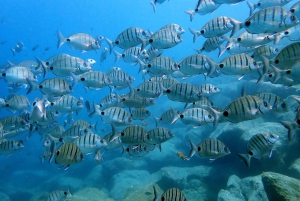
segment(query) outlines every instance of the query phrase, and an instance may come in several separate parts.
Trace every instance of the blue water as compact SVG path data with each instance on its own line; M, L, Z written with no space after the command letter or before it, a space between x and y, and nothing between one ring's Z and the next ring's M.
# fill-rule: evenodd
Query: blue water
M81 163L73 165L67 170L59 169L57 164L45 162L41 164L39 157L43 154L44 149L38 133L24 143L26 147L21 151L8 156L0 156L0 192L4 193L9 196L11 201L32 200L34 196L41 195L39 200L43 200L47 194L54 190L66 190L70 184L73 193L88 187L97 188L116 200L121 200L126 198L128 186L133 186L131 193L155 182L146 182L137 175L127 182L122 179L122 173L128 170L145 171L152 175L166 167L181 167L184 173L184 168L202 166L213 169L209 175L203 178L196 178L204 182L207 193L189 195L188 200L216 200L218 191L226 188L226 184L230 175L235 174L242 178L260 174L264 171L272 171L290 175L296 178L300 179L298 175L288 171L289 166L299 156L292 151L296 148L294 144L285 145L286 149L280 148L284 153L274 152L272 159L252 160L251 168L247 169L243 162L237 157L237 153L246 153L246 143L239 138L244 132L265 122L278 122L283 119L279 116L266 115L266 117L254 120L242 130L236 129L222 133L218 139L224 142L231 150L231 154L211 163L207 160L195 156L188 162L179 159L176 155L176 151L181 151L188 154L190 149L188 140L190 139L197 144L216 130L211 124L195 129L194 134L186 133L187 126L178 121L172 125L162 125L169 128L175 134L175 138L163 145L162 153L156 150L141 158L135 158L131 159L127 153L121 156L121 149L105 151L104 158L101 162L102 170L94 163L93 154L85 156L85 160ZM103 48L109 46L104 41L100 50L83 53L77 50L72 50L66 43L57 50L57 29L65 36L80 32L87 33L95 37L101 35L113 40L124 30L133 26L139 27L154 32L168 23L176 23L182 26L186 31L182 36L183 42L173 48L165 50L164 55L178 61L185 57L197 53L192 49L201 48L206 38L200 36L196 42L192 43L192 34L188 31L189 27L199 30L208 21L218 16L227 16L243 22L249 16L249 9L245 1L235 5L223 5L214 12L204 16L196 15L191 23L189 17L184 11L193 9L196 4L196 0L171 0L158 5L155 14L148 0L120 0L102 1L88 0L60 1L56 0L48 1L11 1L3 0L0 7L0 42L5 43L0 45L0 65L5 64L7 60L14 62L20 62L24 60L35 60L35 56L45 60L58 53L65 53L85 59L91 58L97 61L92 69L107 72L111 67L118 66L135 78L134 86L138 86L142 81L142 75L137 73L139 67L126 63L121 60L115 64L114 55L110 55L100 66L100 56ZM202 75L191 78L185 81L198 85L206 83L214 84L222 91L211 98L215 105L224 108L232 101L239 97L243 85L251 92L267 90L275 93L284 99L293 94L299 94L294 87L287 89L281 85L268 89L267 84L256 85L248 79L239 80L235 77L223 75L217 78L204 80ZM108 87L98 90L91 90L86 93L81 84L77 84L72 95L78 97L82 96L86 100L98 102L110 92ZM148 108L154 116L158 116L171 106L183 112L184 104L170 101L164 96L156 100L156 104ZM187 185L174 180L163 178L157 183L163 191L176 186L185 192L201 187ZM97 133L103 136L111 131L110 125L103 124L99 117L89 118L87 112L84 108L74 119L84 119L92 123L99 121L98 130L103 129ZM19 40L24 43L24 50L14 56L11 50ZM0 80L2 98L8 96L7 84L4 80ZM218 62L230 54L225 53L221 58L217 58L217 51L205 54L211 57L214 61ZM26 96L32 101L37 97L43 97L38 90ZM155 123L151 117L146 120L149 125L145 128L149 130L155 127ZM13 115L3 108L0 113L0 117ZM115 187L118 182L123 184L119 190L121 195L116 195ZM121 157L126 159L123 165L113 162ZM218 126L218 131L227 125L234 127L234 124L224 123ZM86 197L85 200L103 200L99 197ZM284 154L288 156L283 164L278 165ZM101 174L96 176L94 180L88 179L92 177L91 172ZM66 117L62 115L58 120L61 125ZM24 139L27 134L23 134L15 139ZM22 89L17 94L26 94L26 90ZM129 89L124 89L119 94L127 93ZM31 50L36 45L40 45L35 51ZM296 1L286 5L287 9ZM116 47L117 52L124 51ZM287 143L287 139L282 139L283 143ZM47 78L54 77L48 73ZM150 199L154 197L151 190ZM39 77L39 83L44 78ZM140 162L147 164L139 166ZM295 135L295 140L300 139ZM117 180L116 175L120 175ZM187 182L193 179L189 178Z

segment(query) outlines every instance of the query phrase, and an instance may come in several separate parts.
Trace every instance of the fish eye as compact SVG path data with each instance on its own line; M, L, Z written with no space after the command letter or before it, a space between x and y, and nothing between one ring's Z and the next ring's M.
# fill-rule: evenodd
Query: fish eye
M224 151L226 151L227 153L228 149L227 147L226 147L224 147Z
M178 34L177 33L177 38L180 39L181 39L180 35Z
M289 31L285 31L284 34L287 35L289 34Z
M266 108L268 106L267 102L265 102L263 103Z
M56 153L57 157L60 153L60 151L57 151Z
M73 87L69 86L69 90L72 90L72 88Z
M65 190L64 195L67 195L67 192Z
M277 52L279 51L278 48L275 48L274 51Z
M237 41L241 41L241 38L237 38Z
M270 135L271 138L275 138L275 135L273 134Z
M261 6L261 5L260 1L257 5L257 6Z
M209 114L208 117L210 120L212 117L212 115Z
M291 18L292 21L295 21L296 19L295 15L292 15Z
M227 50L230 50L230 47L227 47Z
M281 108L286 108L286 104L284 103L283 102L281 106L283 107Z

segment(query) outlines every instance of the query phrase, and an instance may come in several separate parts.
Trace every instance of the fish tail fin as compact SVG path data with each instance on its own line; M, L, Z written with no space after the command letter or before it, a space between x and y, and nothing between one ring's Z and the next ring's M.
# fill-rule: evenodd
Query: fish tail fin
M95 129L96 133L97 131L98 120L97 122L91 125L91 128Z
M294 130L298 127L297 123L294 121L295 122L281 121L280 122L287 130L288 128L288 138L290 142L294 134Z
M159 195L155 186L156 185L153 185L154 197L153 201L157 201L161 200L161 196L159 196Z
M274 44L277 44L285 35L281 32L275 34Z
M101 112L99 108L99 105L94 104L94 111L89 114L89 117L93 117L97 115L100 115Z
M109 138L109 142L110 142L117 138L118 137L119 137L118 131L115 125L111 124L112 130L112 134L110 140Z
M150 1L151 6L152 5L154 13L156 12L156 5L154 1Z
M122 56L123 55L117 52L118 51L113 50L113 52L115 56L115 61L113 62L117 63L120 59Z
M203 50L202 48L194 48L195 51L199 54L201 54Z
M111 54L113 49L115 45L115 43L107 38L105 38L106 42L108 43L109 47L110 54Z
M74 74L71 72L70 73L71 78L72 76L73 81L72 86L75 86L78 82L79 78Z
M143 51L145 48L149 43L150 42L146 39L142 38L138 36L137 38L141 41L142 45L141 47L141 51Z
M56 144L53 137L52 136L48 134L48 138L50 139L51 143L50 147L51 153L49 160L50 163L53 159L55 154L56 147Z
M273 82L271 83L276 83L276 81L277 81L282 77L282 73L283 71L277 68L273 65L271 65L271 67L274 73L275 73L275 77Z
M238 156L243 159L247 167L251 167L250 166L251 155L247 154L242 154L238 153Z
M192 21L194 17L195 13L195 10L186 10L185 13L189 15L190 15L190 21Z
M43 70L43 77L45 78L46 75L48 71L48 67L45 62L37 57L34 58L37 60L38 64L38 69L42 68Z
M64 44L66 40L64 36L63 36L59 30L57 32L58 41L57 48L59 48Z
M253 12L256 8L255 4L252 3L248 1L246 1L248 6L250 10L250 15L248 16L252 15Z
M226 48L223 46L221 45L217 48L219 49L218 58L222 56L226 51Z
M189 30L193 35L193 43L195 43L197 39L201 34L200 32L191 28L189 28Z
M158 124L160 119L159 118L154 116L154 115L151 116L154 118L156 127L158 127Z
M216 110L211 107L208 108L213 112L214 118L214 123L213 123L215 127L216 127L221 117L222 113Z
M37 89L38 89L38 85L29 79L27 77L26 79L29 85L29 88L26 94L28 94Z
M242 22L235 20L231 18L229 18L229 19L233 25L233 27L230 37L234 36L242 27L243 29L243 25Z
M197 148L194 143L190 140L189 140L191 148L189 156L187 159L190 160L191 157L197 152Z
M146 65L143 61L138 58L137 57L138 63L139 61L140 67L138 73L139 73L144 70L144 69Z
M15 51L16 53L15 49L11 49L11 50L13 54L14 57L15 55Z

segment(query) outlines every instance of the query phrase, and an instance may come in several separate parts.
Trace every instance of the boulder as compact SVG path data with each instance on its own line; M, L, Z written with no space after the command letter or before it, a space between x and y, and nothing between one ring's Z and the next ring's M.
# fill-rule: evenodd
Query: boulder
M71 196L64 200L67 201L87 201L85 200L92 201L100 201L98 200L105 201L114 201L113 199L109 197L106 193L96 188L94 188L88 187L78 191Z
M271 172L264 172L262 175L262 181L269 200L276 201L295 201L300 199L300 190L299 192L300 186L300 180L280 174Z

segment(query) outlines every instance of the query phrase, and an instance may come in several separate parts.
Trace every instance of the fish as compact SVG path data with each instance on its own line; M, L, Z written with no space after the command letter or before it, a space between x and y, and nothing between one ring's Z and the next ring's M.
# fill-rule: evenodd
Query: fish
M151 116L151 112L145 108L143 106L142 108L138 108L131 112L131 116L133 120L144 120L150 116Z
M122 70L110 70L108 74L107 72L107 75L109 78L111 82L110 86L114 87L116 89L120 90L125 88L129 86L128 85L134 82L135 80L135 78L134 78L124 71Z
M200 31L195 30L191 28L189 28L190 31L193 35L193 42L195 43L197 39L200 35L204 36L206 38L210 38L218 36L221 36L231 31L232 31L230 37L231 37L238 31L240 27L239 25L242 24L242 23L229 17L224 16L220 16L218 17L213 19L209 21L202 27Z
M28 68L21 66L14 66L4 70L1 74L0 72L0 78L3 78L6 82L11 83L28 84L28 80L30 80L32 82L37 82L37 76L32 73Z
M299 20L300 18L300 3L298 1L293 5L291 6L290 11L296 15Z
M23 50L24 46L24 43L20 41L18 41L15 46L15 47L11 49L11 50L13 54L14 57L16 52L19 53Z
M12 112L15 113L16 111L21 112L25 110L30 104L30 103L27 97L23 95L16 95L10 99L6 101L5 105L6 109L7 109Z
M256 96L261 98L269 104L272 108L272 110L275 110L277 112L286 112L288 111L288 107L287 105L282 98L273 93L263 92L256 92L250 95Z
M31 92L36 90L39 89L43 95L52 96L56 97L59 96L63 96L63 95L71 93L73 90L71 85L65 80L61 78L51 78L45 79L39 84L37 84L33 82L27 78L27 82L28 82L30 87L29 88L27 92L27 94L31 93Z
M154 13L156 12L156 5L157 3L160 4L164 3L166 0L153 0L155 1L150 1L151 6L152 5Z
M143 50L149 43L153 48L160 49L166 49L171 48L177 45L183 41L183 40L180 34L179 35L176 31L169 29L161 29L153 33L149 39L145 39L140 37L138 37L140 40L142 44L141 49Z
M104 138L107 142L108 143L107 146L104 147L104 149L109 150L116 149L120 147L122 147L122 143L119 133L120 132L116 130L116 127L114 127L112 132L107 134L107 135L104 136Z
M133 108L138 108L147 107L155 104L155 102L154 98L147 98L141 97L138 93L134 92L131 96L131 94L128 94L121 96L121 101L126 107Z
M104 139L99 135L92 133L87 133L87 134L80 136L73 141L73 143L77 145L80 149L83 154L89 154L95 152L97 152L97 150L106 146L107 144L106 140Z
M91 129L95 129L95 131L97 131L97 127L98 121L96 123L92 124L91 124L88 122L82 119L80 119L75 121L74 121L71 126L71 127L77 125L78 125Z
M194 49L196 50L198 54L202 53L203 51L208 52L214 51L215 50L219 48L220 48L220 46L227 40L228 42L229 38L227 36L223 35L221 36L217 36L209 38L207 38L202 46L202 48L198 49Z
M40 45L35 45L32 49L32 51L35 51L39 46Z
M150 61L154 58L161 56L162 52L163 54L164 49L159 49L155 48L152 46L150 46L147 51L147 53L148 57L146 58L149 62Z
M175 84L180 82L176 79L172 78L164 78L166 79L162 79L161 82L162 85L164 89L167 89L173 86Z
M131 124L132 124L132 120L131 116L127 111L120 107L112 107L105 109L102 111L101 112L98 105L95 105L94 110L89 116L90 117L97 116L95 115L100 115L102 120L104 123L113 124L116 126L125 126Z
M290 0L261 0L259 1L255 4L248 1L246 1L248 6L249 6L250 10L250 15L252 15L253 11L256 9L263 9L268 7L277 6L283 6L289 3L290 2L292 1Z
M273 7L269 7L265 8L253 13L251 16L246 19L244 23L238 24L236 28L238 30L243 27L250 33L255 34L268 33L273 34L278 32L283 31L298 24L300 22L299 21L295 15L287 9L281 6L271 6Z
M72 49L76 50L80 50L84 52L87 51L95 50L100 49L100 46L97 40L92 36L86 33L76 33L71 35L67 38L66 38L58 31L57 30L57 35L58 39L57 48L59 48L65 43L67 43Z
M47 103L46 104L51 106L52 110L58 111L61 112L66 112L68 113L74 111L78 112L80 110L84 108L83 99L81 96L79 99L75 97L68 94L67 94L65 95L64 95L60 98L56 100L52 101L47 101Z
M209 111L205 109L201 108L190 108L185 110L180 114L180 118L183 123L189 125L196 126L200 126L205 125L209 123L214 123L215 121L215 119L212 113Z
M120 138L122 142L122 143L134 145L140 144L144 143L146 138L148 134L148 133L143 127L136 125L132 125L127 127L120 132Z
M275 47L271 46L264 45L266 46L263 46L256 48L254 53L251 56L254 60L259 61L261 60L261 56L262 56L268 59L272 59L279 53L279 49Z
M179 25L174 23L169 23L171 24L168 24L160 28L161 29L170 29L177 32L177 33L181 35L185 33L185 31L183 27Z
M23 141L21 140L6 140L8 141L4 141L0 143L0 154L3 155L12 155L10 154L14 153L18 151L21 151L24 147Z
M45 120L47 120L46 110L45 103L45 98L39 99L38 97L33 101L31 110L30 115L30 121L33 122L39 122Z
M81 136L84 136L89 134L93 134L93 133L89 128L82 125L77 124L70 127L66 130L64 131L60 137L59 141L66 142L75 142L73 141Z
M109 94L104 97L100 102L99 105L102 110L106 109L106 108L118 106L121 100L121 97L116 93L112 93L114 94Z
M133 63L131 64L136 65L138 62L138 58L140 59L144 59L149 57L146 50L141 50L141 48L136 46L124 50L122 54L114 50L113 52L115 56L115 63L119 61L122 58L124 62L129 63Z
M204 96L202 97L201 98L201 99L197 101L192 103L193 107L193 108L197 108L210 109L208 108L213 107L213 103L210 99L209 101L209 98Z
M199 91L203 97L208 97L212 95L216 94L220 92L220 89L215 86L211 84L203 84L199 86Z
M168 128L162 127L157 127L149 131L148 132L146 136L145 142L149 144L160 144L165 142L173 138L174 136L174 135Z
M192 84L188 83L177 83L165 90L165 92L169 99L173 101L185 102L186 103L191 103L196 101L199 100L202 95L201 94L198 87Z
M180 114L178 110L177 112L174 108L170 108L170 109L162 113L161 117L159 118L153 116L156 122L156 128L158 125L158 123L168 124L172 124L176 122L180 116Z
M79 81L83 84L85 89L93 89L98 90L112 84L112 82L108 76L103 72L99 71L89 71L87 72L82 74L77 77L77 76L71 74L74 81L76 83Z
M298 33L299 33L300 29L300 24L298 24L284 31L274 34L275 36L274 44L276 44L282 39L286 37L287 38L291 41L299 41L300 39L300 37Z
M150 37L150 34L146 31L138 27L129 27L129 28L121 32L114 41L112 41L107 38L105 38L106 42L109 44L110 52L111 53L114 47L117 46L122 49L125 49L133 47L138 45L142 43L141 42L140 38L146 38L146 39ZM142 47L141 49L143 49Z
M163 95L163 88L161 83L159 82L147 81L142 83L135 89L134 90L132 86L130 90L131 92L131 94L136 93L142 97L145 98L157 98Z
M105 47L102 51L101 53L100 60L100 66L101 64L101 63L105 61L107 57L108 53L108 48Z
M252 157L255 158L259 159L264 156L267 155L270 157L272 156L272 150L274 145L279 138L279 136L275 134L271 133L259 133L254 135L253 135L247 144L247 154L240 154L239 152L238 156L242 158L244 161L247 167L250 167L250 161Z
M183 160L189 160L187 156L181 152L177 152L177 154L176 152L177 156Z
M138 145L130 145L126 148L123 147L125 146L122 146L123 150L122 151L122 155L125 151L128 152L131 157L141 157L149 153L148 146L150 146L145 144L142 144Z
M102 151L98 150L95 155L94 159L96 164L100 164L100 161L103 160L103 154L105 154L100 152Z
M154 192L155 197L154 197L153 201L161 201L159 200L166 201L174 201L172 200L181 201L187 201L187 200L181 190L177 188L171 188L167 190L160 196L159 195L157 191L155 186L153 186Z
M46 201L62 201L71 196L72 196L71 191L70 193L70 188L69 186L67 191L57 190L53 191L49 194L45 200Z
M65 143L60 146L55 153L55 163L65 165L65 170L66 170L72 165L83 161L84 159L83 155L80 149L77 145L73 143L68 142L66 143Z
M190 140L191 149L189 157L189 160L197 151L199 155L199 156L205 158L209 158L211 162L212 161L218 158L223 157L230 154L231 153L228 147L221 141L217 139L213 138L207 138L200 142L198 146L194 146L196 145L191 141Z
M26 127L28 124L25 120L18 116L7 116L0 118L0 124L2 124L3 128L3 130L17 129L22 127Z
M187 10L184 12L188 14L189 16L190 14L190 21L192 22L193 19L195 14L196 13L200 15L205 15L213 12L222 5L217 3L216 3L212 0L198 0L196 6L194 10Z
M45 47L44 51L45 50L46 51L50 50L50 47Z

